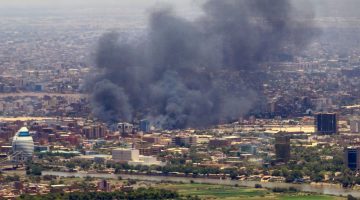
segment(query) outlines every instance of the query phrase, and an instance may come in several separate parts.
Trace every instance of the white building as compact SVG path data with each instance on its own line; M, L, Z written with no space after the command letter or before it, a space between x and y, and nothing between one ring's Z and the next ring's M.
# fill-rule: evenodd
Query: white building
M133 125L129 123L118 123L118 127L117 125L118 130L121 134L128 133L132 133L133 131Z
M32 156L34 152L34 144L33 139L29 132L29 131L26 127L22 127L15 135L13 138L12 143L12 148L14 156L13 155L13 160L16 161L26 161L32 158Z
M354 120L351 120L350 123L350 127L351 133L360 133L360 120L358 119Z
M149 166L154 165L163 166L166 164L162 162L157 160L157 158L152 156L144 156L140 155L139 158L139 160L135 161L129 161L128 164L131 165L135 166L138 165L145 165Z
M165 164L160 161L157 161L157 158L152 156L147 156L139 155L139 150L137 149L128 149L120 148L118 149L114 149L112 152L112 160L119 162L126 162L130 165L134 165L132 166L139 165L149 165L147 166L154 165L159 165L161 166Z
M112 150L112 159L116 161L124 161L126 162L131 161L135 161L139 160L139 150L135 149L129 149L120 148Z

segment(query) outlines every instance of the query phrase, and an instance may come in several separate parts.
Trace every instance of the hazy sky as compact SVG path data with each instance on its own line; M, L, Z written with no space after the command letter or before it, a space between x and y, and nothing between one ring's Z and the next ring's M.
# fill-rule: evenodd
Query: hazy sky
M199 6L203 0L0 0L0 15L9 15L14 16L21 15L49 15L56 14L54 15L71 14L83 14L90 15L95 14L97 15L119 13L119 14L128 13L132 15L137 15L139 14L146 15L154 6L165 3L173 6L177 11L184 12L182 11L189 12L190 10L193 12L200 12Z
M190 7L194 5L203 0L0 0L0 7L4 7L11 8L9 7L18 8L46 8L44 7L51 8L71 8L92 7L96 8L107 7L113 7L113 6L117 7L140 8L146 8L159 3L166 3L175 5L179 7Z
M165 3L173 5L178 10L182 11L186 10L187 11L191 10L194 12L200 12L199 6L204 0L0 0L0 15L5 13L14 15L19 14L33 13L34 12L47 14L52 12L57 13L70 12L87 9L96 12L101 12L105 9L115 12L123 10L132 10L135 12L140 12L147 11L152 7L157 4ZM358 10L360 7L360 0L290 0L293 1L295 6L304 9L315 9L317 16L333 16L360 17L360 13Z

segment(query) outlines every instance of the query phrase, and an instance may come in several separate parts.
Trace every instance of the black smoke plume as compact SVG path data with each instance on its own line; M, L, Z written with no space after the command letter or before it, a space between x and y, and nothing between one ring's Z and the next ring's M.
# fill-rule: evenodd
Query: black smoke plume
M293 53L302 48L309 42L311 35L307 30L307 20L300 19L288 0L208 0L203 6L204 15L197 20L188 20L176 15L171 8L165 7L152 12L149 18L148 30L140 37L130 37L114 32L108 33L102 36L98 45L96 62L99 72L89 84L92 94L92 104L94 116L109 122L147 118L166 129L173 129L189 127L203 127L235 119L247 113L254 105L257 99L257 89L253 85L263 77L247 76L260 68L261 64L270 60L283 53Z

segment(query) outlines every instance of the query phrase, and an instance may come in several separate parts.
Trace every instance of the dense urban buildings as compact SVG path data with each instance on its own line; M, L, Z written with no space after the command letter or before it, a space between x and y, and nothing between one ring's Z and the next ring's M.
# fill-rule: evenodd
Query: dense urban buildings
M197 138L196 136L186 135L177 135L173 137L172 136L171 143L172 145L177 146L185 147L186 146L188 147L193 146L197 144Z

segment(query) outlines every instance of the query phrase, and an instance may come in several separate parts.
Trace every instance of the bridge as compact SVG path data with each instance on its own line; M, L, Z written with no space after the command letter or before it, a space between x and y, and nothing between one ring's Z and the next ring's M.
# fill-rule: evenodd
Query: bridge
M22 152L13 152L12 154L8 155L7 154L5 158L0 159L0 171L7 167L16 168L18 168L19 165L23 165L24 163L25 162L18 159L16 159L20 156L21 158Z

